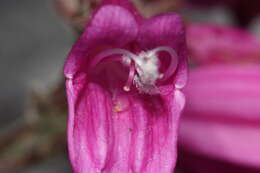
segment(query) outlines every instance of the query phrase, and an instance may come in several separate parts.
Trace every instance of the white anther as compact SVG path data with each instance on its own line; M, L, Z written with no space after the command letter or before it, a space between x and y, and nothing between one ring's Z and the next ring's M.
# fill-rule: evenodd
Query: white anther
M158 58L156 54L153 53L153 51L149 51L145 52L141 52L137 57L136 64L136 70L138 75L136 76L135 80L134 80L137 87L142 92L150 92L156 88L155 84L160 75L159 72Z
M131 62L131 58L127 57L129 56L123 55L122 58L123 65L124 64L128 66L130 66Z
M130 88L128 86L124 86L123 89L124 91L129 92L130 90Z

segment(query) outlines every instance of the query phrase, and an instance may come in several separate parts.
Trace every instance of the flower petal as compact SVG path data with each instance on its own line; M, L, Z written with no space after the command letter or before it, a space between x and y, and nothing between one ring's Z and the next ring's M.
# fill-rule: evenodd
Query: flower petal
M260 97L260 69L258 65L250 65L246 66L240 65L217 65L219 66L201 67L191 71L189 78L189 82L187 86L184 91L189 99L187 103L187 108L184 110L187 112L192 111L190 112L196 113L200 116L204 115L209 116L214 119L236 120L241 119L242 122L249 121L260 121L260 109L258 105Z
M121 173L149 173L160 172L171 173L175 167L176 157L176 149L177 129L180 113L184 105L184 98L181 92L177 90L168 95L156 96L135 95L128 93L118 91L113 94L106 89L95 83L87 82L85 75L81 75L73 80L67 79L67 89L69 105L69 114L68 135L70 159L75 172L78 173L92 172Z
M113 5L117 5L129 10L133 15L138 23L141 23L143 21L143 17L141 15L137 10L133 4L128 0L104 0L102 5L106 5L108 4Z
M206 67L197 68L199 69L190 72L190 80L184 91L187 98L187 102L183 118L181 122L179 140L181 146L189 151L201 154L210 157L248 166L259 168L260 162L260 109L259 105L260 101L260 68L256 65L247 66L223 65L218 66Z
M67 78L71 78L76 73L82 71L86 71L87 65L93 56L98 53L98 52L107 48L115 47L118 48L123 47L130 43L131 41L135 40L138 32L138 26L134 17L131 12L124 8L120 6L112 5L104 5L96 12L80 38L73 47L69 54L64 67L64 72Z
M213 64L226 63L224 64L231 63L249 63L260 62L260 41L256 39L250 34L244 31L232 28L214 25L192 24L187 27L187 41L188 47L190 51L192 60L199 64Z
M185 85L187 78L187 70L186 66L187 52L185 37L185 31L183 23L180 16L176 14L165 14L163 15L159 15L152 18L148 19L140 26L140 30L139 34L138 41L142 50L147 50L152 49L156 47L163 46L168 46L174 49L178 56L179 65L176 73L175 74L175 78L174 82L177 88L181 88Z

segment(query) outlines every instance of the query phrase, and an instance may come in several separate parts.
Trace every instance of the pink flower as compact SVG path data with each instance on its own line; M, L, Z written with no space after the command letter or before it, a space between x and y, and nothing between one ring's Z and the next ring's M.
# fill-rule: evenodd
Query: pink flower
M260 9L260 1L258 0L250 0L250 3L247 2L249 1L243 0L183 0L185 1L189 4L193 6L199 6L209 8L218 6L220 7L222 6L226 8L229 8L236 18L239 25L244 26L248 25L251 21L252 23L252 19L259 15Z
M143 19L129 2L125 0L107 0L98 8L91 18L85 30L70 52L65 64L64 72L67 79L66 83L69 109L68 132L68 141L70 160L75 173L142 173L156 173L160 172L169 173L174 170L176 159L176 134L180 113L184 105L184 98L180 90L185 85L186 79L186 59L187 53L185 41L185 34L182 22L179 16L175 14L169 14L159 15L149 19Z
M233 64L248 62L246 63L260 62L260 41L256 39L253 35L250 34L245 31L234 28L228 28L223 26L200 24L192 24L187 27L187 39L188 47L190 51L191 57L194 62L198 64L216 64L220 63L225 64L229 63Z
M260 104L260 69L258 65L245 66L237 65L215 65L217 66L205 67L201 67L191 71L188 84L185 88L185 94L187 98L187 102L180 128L180 144L186 149L190 151L218 159L224 160L242 165L245 165L253 167L260 167Z
M260 68L259 64L253 64L252 59L259 62L259 43L251 36L247 33L230 29L220 28L215 28L208 26L198 25L188 29L189 34L188 43L191 50L192 58L196 59L198 66L190 70L189 81L184 90L187 101L180 124L179 138L180 154L180 166L188 172L197 173L228 173L232 172L241 173L254 173L259 172L260 168L260 83ZM202 38L192 40L195 36L197 32L196 38Z

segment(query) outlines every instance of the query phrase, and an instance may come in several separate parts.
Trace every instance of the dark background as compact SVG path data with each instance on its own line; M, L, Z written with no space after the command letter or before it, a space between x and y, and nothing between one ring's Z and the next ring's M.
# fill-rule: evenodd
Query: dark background
M55 12L52 0L0 0L0 80L0 133L18 119L22 117L24 110L29 99L29 93L32 88L39 90L46 90L56 84L59 79L62 78L62 70L63 62L73 42L72 31ZM57 156L43 163L40 163L33 166L17 172L22 173L41 173L71 172L67 163L66 156Z
M60 17L56 14L51 0L0 0L0 56L1 60L0 67L0 76L1 80L0 89L0 110L1 114L0 119L0 126L4 126L17 117L22 113L23 107L26 103L26 97L30 88L44 89L53 85L62 75L62 66L66 55L70 48L73 39L71 30L66 25Z

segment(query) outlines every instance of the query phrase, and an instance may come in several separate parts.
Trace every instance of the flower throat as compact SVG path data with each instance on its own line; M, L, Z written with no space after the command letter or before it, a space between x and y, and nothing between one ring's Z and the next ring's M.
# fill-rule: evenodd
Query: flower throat
M129 67L129 71L128 78L123 88L124 91L129 92L133 83L135 85L139 92L149 94L156 94L160 92L156 84L157 81L166 81L169 77L173 75L177 67L178 62L178 58L176 52L170 47L163 46L147 51L143 51L138 54L135 54L127 50L123 49L109 49L102 52L97 55L92 62L90 66L90 70L106 58L111 56L116 56L112 60L117 61L121 61L125 65ZM166 70L162 73L159 72L159 68L160 64L158 56L158 53L163 51L166 52L170 55L170 62ZM117 56L114 55L120 55L122 56Z

